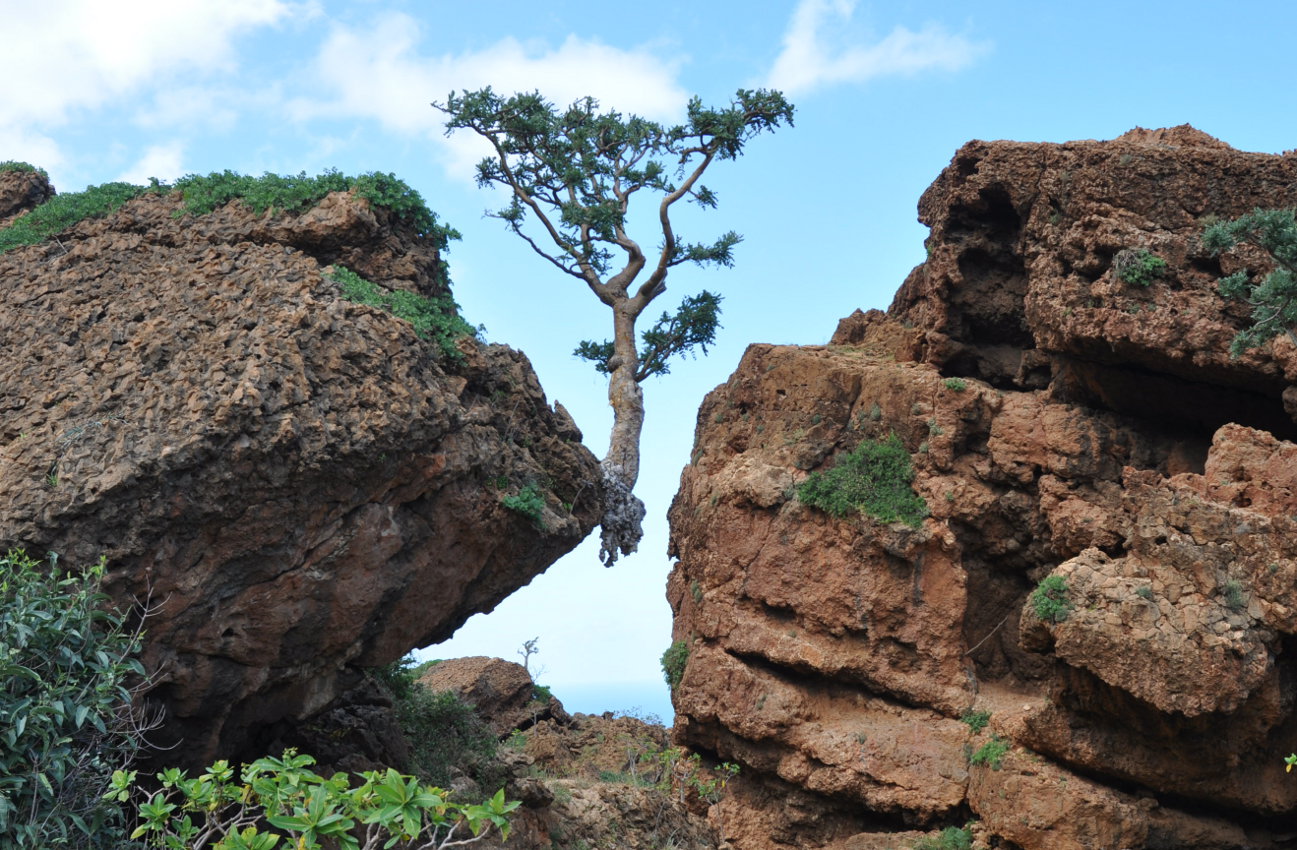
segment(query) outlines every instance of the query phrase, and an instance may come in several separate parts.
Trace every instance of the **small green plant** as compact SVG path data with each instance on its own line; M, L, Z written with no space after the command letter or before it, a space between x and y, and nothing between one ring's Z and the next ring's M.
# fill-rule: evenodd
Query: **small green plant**
M161 787L138 806L138 825L130 840L145 839L148 846L179 850L270 850L281 846L305 850L335 847L345 850L369 850L396 845L433 849L466 843L497 829L504 840L510 832L509 815L520 803L505 800L503 789L478 805L465 805L453 800L448 792L392 770L366 772L351 778L340 772L327 779L309 770L316 760L289 749L280 758L264 757L237 771L226 761L217 761L198 777L190 779L185 771L171 768L156 775ZM123 802L140 795L135 771L116 771L107 798Z
M1166 261L1145 249L1124 249L1116 254L1112 263L1114 272L1119 279L1128 284L1147 287L1156 279L1164 274L1167 267Z
M1010 746L1008 740L994 735L968 758L971 765L988 765L994 770L1001 770L1003 758L1008 751Z
M881 420L883 411L880 405L876 401L871 407L868 414L870 421L876 422Z
M542 518L545 502L543 494L535 483L529 483L516 494L501 497L501 503L504 507L517 513L529 519L539 528L544 529Z
M928 419L927 426L929 435L934 437L944 435L944 430L938 423L935 417Z
M943 384L945 388L955 392L964 392L967 388L967 383L964 379L954 377L943 380Z
M1153 597L1153 591L1150 585L1141 585L1135 589L1135 594L1145 600L1151 601Z
M1049 575L1042 580L1031 594L1030 599L1036 615L1043 621L1055 623L1063 622L1075 606L1068 598L1068 587L1064 577L1057 575Z
M972 844L972 832L970 826L963 827L948 827L944 829L935 837L930 836L922 838L913 846L913 850L971 850Z
M543 685L533 685L532 696L532 701L547 702L553 699L551 687Z
M343 266L333 265L327 272L327 277L340 285L343 297L350 301L379 309L411 323L417 336L435 342L445 357L455 360L463 360L462 355L454 343L462 337L475 335L477 331L459 315L458 306L448 294L432 298L403 290L387 290L361 277Z
M690 586L690 592L695 604L701 604L704 598L704 594L700 584L697 580L692 580Z
M673 693L682 680L690 652L688 644L681 639L673 642L663 654L661 658L661 664L666 682Z
M1291 772L1294 766L1297 765L1297 752L1284 758L1286 772Z
M893 433L885 440L863 442L854 450L840 459L829 471L812 473L798 488L798 498L805 504L840 518L863 512L884 523L901 521L913 527L919 527L928 515L927 505L911 486L914 475L910 457L897 435Z
M1238 579L1230 579L1225 584L1224 589L1225 605L1232 611L1238 612L1246 608L1247 602L1243 584Z
M971 711L964 714L959 720L968 725L972 734L979 734L988 724L992 713L988 711L983 711L973 712Z

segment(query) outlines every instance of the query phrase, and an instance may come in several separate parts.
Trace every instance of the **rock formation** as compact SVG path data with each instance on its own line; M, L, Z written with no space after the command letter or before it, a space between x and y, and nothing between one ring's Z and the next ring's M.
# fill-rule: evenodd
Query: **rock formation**
M1263 260L1242 250L1214 258L1197 241L1205 222L1267 206L1297 206L1297 157L1241 153L1187 126L1069 144L968 143L919 201L930 258L909 275L888 312L858 313L842 321L827 347L751 346L730 381L710 394L699 412L695 451L672 509L674 635L690 652L675 698L678 742L745 768L716 812L737 849L888 846L886 833L976 823L973 834L993 846L1027 849L1283 847L1297 832L1297 781L1284 773L1282 759L1297 743L1292 654L1297 647L1297 450L1291 386L1297 382L1297 349L1284 337L1233 360L1227 349L1249 312L1216 293L1218 277ZM840 519L800 502L796 489L811 471L828 469L860 443L894 434L904 441L930 514L918 527L855 515ZM1165 273L1142 286L1116 274L1123 251L1162 257ZM1045 578L1063 591L1037 609L1032 593Z
M391 662L412 648L445 639L473 613L487 611L576 545L596 523L601 502L599 466L561 405L551 408L523 354L465 337L452 357L416 336L410 324L380 310L347 301L325 270L338 263L386 288L433 296L445 292L440 257L431 241L351 193L334 193L305 214L256 216L237 201L199 218L184 214L177 194L145 194L104 219L84 221L49 242L0 254L0 542L81 564L105 556L111 568L107 589L119 603L148 600L145 662L156 674L151 695L168 709L162 740L185 741L169 758L203 764L214 755L238 757L262 727L315 712L356 681L354 668ZM18 198L3 216L43 199L39 174L0 172L0 199ZM509 510L501 500L531 483L545 498L539 517Z

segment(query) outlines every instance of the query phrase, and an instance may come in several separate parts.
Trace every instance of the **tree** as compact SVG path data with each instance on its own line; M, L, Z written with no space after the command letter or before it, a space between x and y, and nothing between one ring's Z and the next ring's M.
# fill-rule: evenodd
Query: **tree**
M1268 252L1276 267L1264 278L1257 282L1246 268L1221 279L1218 285L1221 293L1227 297L1246 300L1252 307L1252 325L1237 334L1231 345L1231 355L1238 356L1248 349L1258 347L1281 333L1286 333L1291 341L1297 345L1297 265L1297 211L1290 209L1259 209L1231 221L1216 222L1205 229L1202 239L1204 246L1216 255L1243 242Z
M613 339L583 342L574 351L609 377L609 399L614 415L607 456L601 461L607 497L602 518L602 560L610 567L620 553L633 553L642 535L643 503L632 494L639 472L644 409L641 382L651 376L668 374L670 357L701 349L705 354L718 326L720 296L706 291L684 300L673 316L666 313L636 341L636 323L650 303L664 293L669 269L685 263L732 266L732 250L743 238L731 230L710 243L688 242L675 232L670 219L671 207L684 199L714 209L718 197L698 181L713 161L737 159L749 139L793 120L793 107L775 90L739 90L728 108L708 108L696 97L689 102L685 123L669 127L632 115L599 111L598 101L587 96L562 111L536 93L503 97L488 89L449 95L445 104L432 104L448 116L447 133L466 128L485 138L494 152L477 165L478 186L502 186L511 194L508 205L488 215L498 218L558 270L583 282L613 313ZM657 223L662 239L653 259L626 230L631 201L639 194L659 196Z

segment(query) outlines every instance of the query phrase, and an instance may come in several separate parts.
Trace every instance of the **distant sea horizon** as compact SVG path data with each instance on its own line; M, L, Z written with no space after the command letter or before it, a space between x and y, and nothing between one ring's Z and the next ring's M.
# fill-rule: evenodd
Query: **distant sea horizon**
M553 696L557 698L569 713L601 714L605 712L634 716L658 722L667 727L672 727L674 715L667 686L662 680L650 681L637 682L551 683L542 680L541 684L549 686Z

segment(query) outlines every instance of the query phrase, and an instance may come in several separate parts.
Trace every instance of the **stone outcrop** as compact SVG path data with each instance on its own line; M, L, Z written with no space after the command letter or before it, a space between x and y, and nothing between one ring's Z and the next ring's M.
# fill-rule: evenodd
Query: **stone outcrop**
M416 335L408 322L344 299L325 270L338 263L387 288L436 297L446 290L435 244L351 193L334 193L305 214L255 216L237 201L198 219L183 213L178 195L145 194L104 219L83 221L53 241L0 254L0 541L79 564L106 556L110 567L107 589L118 602L147 601L145 663L156 672L151 696L168 709L162 741L184 739L168 757L203 763L215 755L238 756L262 727L315 712L359 679L354 669L394 661L411 648L443 640L474 613L487 611L576 545L596 524L601 499L599 466L561 405L550 407L524 355L465 337L452 357ZM501 500L531 483L544 494L544 509L536 518L508 509ZM0 173L0 197L34 197L28 173Z
M969 142L920 200L930 258L909 275L888 312L857 313L841 322L829 346L751 346L731 379L708 396L699 413L695 451L672 509L674 637L690 649L675 701L677 741L745 768L717 809L737 849L888 846L888 834L977 822L979 842L1018 848L1279 848L1297 832L1297 783L1282 768L1297 736L1292 655L1297 627L1297 449L1289 388L1297 379L1297 349L1283 337L1233 360L1227 351L1249 310L1220 298L1214 281L1263 259L1241 250L1213 258L1197 241L1205 222L1267 206L1297 206L1297 157L1240 153L1188 126L1069 145ZM907 447L929 515L918 528L859 515L838 519L798 500L797 485L861 443L895 433ZM1165 273L1146 286L1123 281L1112 268L1121 252L1143 250L1166 260ZM1066 586L1059 608L1037 611L1032 592L1047 577Z
M498 736L503 738L515 730L524 730L543 720L554 720L562 724L570 719L562 704L545 689L538 688L523 665L493 657L475 656L441 661L429 668L418 680L419 685L433 692L452 691L465 703L473 706Z

